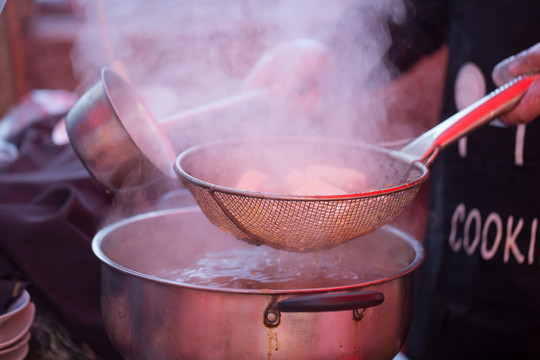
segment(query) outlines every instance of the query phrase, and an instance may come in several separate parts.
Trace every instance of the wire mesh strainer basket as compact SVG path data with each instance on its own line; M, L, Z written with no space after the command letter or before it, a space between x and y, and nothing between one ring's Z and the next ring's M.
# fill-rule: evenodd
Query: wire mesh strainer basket
M194 147L181 154L176 161L175 169L185 185L191 192L202 210L213 224L241 239L256 244L264 244L277 248L296 251L309 251L330 248L340 243L369 233L390 221L402 212L415 196L421 183L427 178L427 170L423 164L395 159L400 153L380 150L367 144L351 143L317 139L284 138L260 140L230 140ZM306 168L313 164L326 166L330 169L348 168L366 174L366 182L359 184L355 192L337 195L302 194L296 195L279 192L281 182L292 172ZM271 174L265 191L252 191L235 188L244 173L254 170L264 174ZM401 187L397 192L395 186Z

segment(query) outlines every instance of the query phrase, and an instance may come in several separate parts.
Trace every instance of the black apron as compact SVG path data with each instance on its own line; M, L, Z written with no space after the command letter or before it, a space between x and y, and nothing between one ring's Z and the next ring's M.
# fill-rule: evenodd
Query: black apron
M540 359L540 242L538 231L538 219L540 215L540 120L528 125L508 128L486 125L467 137L465 146L456 144L444 150L431 167L430 219L425 239L426 259L419 272L416 300L407 353L413 359ZM481 71L486 82L488 92L496 88L491 80L491 72L496 63L531 46L540 41L540 1L474 1L458 0L448 2L448 43L450 51L442 115L443 120L459 111L454 98L459 71L472 64Z

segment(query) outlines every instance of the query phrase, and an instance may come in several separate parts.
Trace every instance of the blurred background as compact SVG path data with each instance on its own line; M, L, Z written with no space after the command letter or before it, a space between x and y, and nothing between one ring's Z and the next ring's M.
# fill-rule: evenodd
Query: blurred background
M78 86L73 74L70 53L82 20L76 13L72 0L19 0L7 2L0 16L0 117L6 114L9 109L18 102L33 89L58 89L73 90Z

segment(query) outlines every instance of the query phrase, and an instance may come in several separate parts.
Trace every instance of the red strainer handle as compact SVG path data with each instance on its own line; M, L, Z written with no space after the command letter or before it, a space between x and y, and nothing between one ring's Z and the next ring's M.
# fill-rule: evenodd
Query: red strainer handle
M408 156L413 160L419 160L426 164L432 161L438 151L444 148L470 132L514 107L532 84L540 75L540 74L535 74L518 77L512 81L498 88L489 94L439 124L423 134L404 147L401 151L404 155Z

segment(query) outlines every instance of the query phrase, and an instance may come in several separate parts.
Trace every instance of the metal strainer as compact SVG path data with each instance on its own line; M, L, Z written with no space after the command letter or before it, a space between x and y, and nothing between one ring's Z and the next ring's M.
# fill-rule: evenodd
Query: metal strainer
M176 158L174 169L185 185L191 192L204 213L213 224L243 240L286 250L303 252L329 248L351 239L370 233L389 222L404 210L417 194L419 187L428 177L428 166L442 148L513 107L539 75L518 78L505 85L431 129L398 151L388 149L364 143L352 143L330 140L300 138L252 139L229 140L196 146L185 151ZM259 192L234 188L242 174L250 168L273 174L286 174L295 169L304 167L314 163L342 167L353 168L367 175L367 181L357 193L341 195L299 195L281 194L277 191Z

